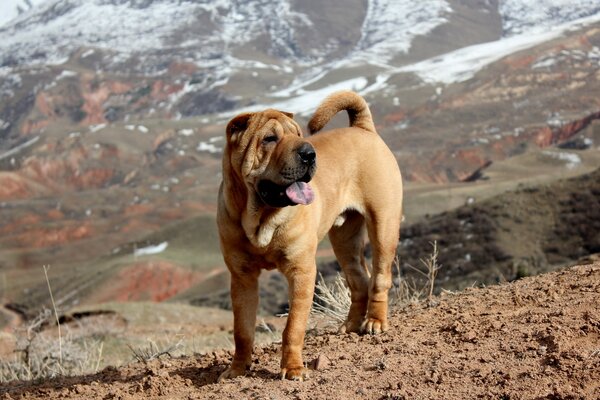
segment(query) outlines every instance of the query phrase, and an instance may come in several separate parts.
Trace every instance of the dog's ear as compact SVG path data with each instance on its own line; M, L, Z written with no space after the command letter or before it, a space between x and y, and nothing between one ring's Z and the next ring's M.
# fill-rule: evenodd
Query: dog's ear
M294 118L294 114L290 112L283 111L279 111L283 114L292 119Z
M226 133L228 141L235 141L237 134L246 130L248 125L249 120L253 113L244 113L239 115L238 115L231 120L228 124L226 128Z

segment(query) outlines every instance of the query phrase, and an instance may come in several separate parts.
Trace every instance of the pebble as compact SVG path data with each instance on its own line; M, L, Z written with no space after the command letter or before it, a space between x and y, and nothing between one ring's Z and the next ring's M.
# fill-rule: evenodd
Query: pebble
M326 356L322 354L320 354L312 363L312 369L317 370L323 370L328 368L331 364L331 363L330 359Z

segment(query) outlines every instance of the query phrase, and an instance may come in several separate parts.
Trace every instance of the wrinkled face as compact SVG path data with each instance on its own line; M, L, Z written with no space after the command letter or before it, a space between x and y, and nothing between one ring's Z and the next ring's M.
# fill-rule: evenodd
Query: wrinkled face
M249 187L255 192L263 203L272 207L281 207L300 204L310 204L315 197L308 182L312 179L316 170L316 154L313 146L302 137L302 133L298 125L292 118L292 114L270 109L262 112L241 114L230 121L227 127L227 143L229 150L225 152L224 157L228 157L232 167Z

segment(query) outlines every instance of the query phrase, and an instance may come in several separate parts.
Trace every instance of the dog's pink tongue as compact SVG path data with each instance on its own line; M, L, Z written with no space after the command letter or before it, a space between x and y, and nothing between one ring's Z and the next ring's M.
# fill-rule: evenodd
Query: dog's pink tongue
M310 204L314 199L314 195L313 191L311 187L308 183L302 182L296 182L287 187L286 192L287 196L293 203L305 205Z

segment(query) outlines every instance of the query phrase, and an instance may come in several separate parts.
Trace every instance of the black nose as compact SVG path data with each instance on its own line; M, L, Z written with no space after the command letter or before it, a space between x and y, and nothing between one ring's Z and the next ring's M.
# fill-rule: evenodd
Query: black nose
M302 163L307 164L312 164L315 162L316 154L314 149L312 145L308 143L303 143L296 151Z

